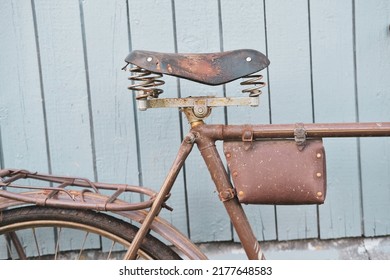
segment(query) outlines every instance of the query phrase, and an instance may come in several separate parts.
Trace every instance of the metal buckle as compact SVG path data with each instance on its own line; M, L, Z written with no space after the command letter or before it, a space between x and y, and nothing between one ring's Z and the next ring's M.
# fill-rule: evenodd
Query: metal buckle
M299 150L303 150L306 144L306 130L303 123L297 123L296 125L295 123L294 134L294 138Z

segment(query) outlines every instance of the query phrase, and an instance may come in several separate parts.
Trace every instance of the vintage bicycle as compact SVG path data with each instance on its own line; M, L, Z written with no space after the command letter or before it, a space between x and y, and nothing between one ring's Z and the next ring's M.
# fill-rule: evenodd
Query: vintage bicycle
M390 136L390 122L352 123L309 123L283 124L209 125L204 121L211 114L214 107L225 106L258 106L261 89L265 84L258 72L266 68L270 63L267 57L258 51L246 49L225 52L202 54L171 54L146 51L133 51L126 58L127 65L122 69L131 71L129 90L135 92L139 110L155 108L178 108L186 117L191 127L181 144L171 168L158 193L143 186L94 182L87 179L43 174L20 169L0 169L0 250L6 251L7 259L61 259L73 257L80 259L92 258L155 259L207 259L206 255L187 237L158 215L164 209L172 210L167 201L176 178L192 149L196 144L215 184L216 191L229 216L233 226L249 259L265 259L264 255L243 209L242 204L300 205L305 204L323 204L326 196L326 158L322 138L329 137L375 137ZM181 98L159 98L164 74L212 86L225 84L242 78L245 96L231 98L210 96L201 96ZM222 141L226 166L216 147L216 141ZM126 195L135 193L142 196L144 200L131 202ZM100 239L101 246L94 248L88 245L91 239ZM48 234L54 235L54 242L46 239ZM64 251L63 242L72 245Z

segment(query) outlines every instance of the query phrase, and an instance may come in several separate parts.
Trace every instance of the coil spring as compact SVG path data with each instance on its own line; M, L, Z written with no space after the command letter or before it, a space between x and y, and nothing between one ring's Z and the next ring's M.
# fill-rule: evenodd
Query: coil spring
M246 79L248 79L240 83L240 85L251 86L253 86L252 87L242 90L242 93L249 93L250 98L251 97L255 97L259 96L262 92L260 89L264 87L267 84L264 82L260 81L263 77L262 75L258 74L251 74L253 75L248 75L242 78Z
M129 88L127 89L137 91L136 99L158 98L158 97L163 91L162 89L156 88L166 83L160 79L164 76L161 74L155 73L145 69L136 66L129 69L129 70L133 74L127 78L135 83L127 87Z

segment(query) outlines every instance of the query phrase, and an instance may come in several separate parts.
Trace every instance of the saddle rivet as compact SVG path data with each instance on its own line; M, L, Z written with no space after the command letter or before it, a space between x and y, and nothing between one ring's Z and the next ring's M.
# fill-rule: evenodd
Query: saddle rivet
M152 57L148 57L147 60L149 62L151 62L153 60Z
M251 57L247 57L246 60L248 62L252 61L252 58Z
M323 177L322 176L322 173L318 172L317 174L316 172L316 176L319 178Z
M321 153L317 153L316 157L319 158L323 157L322 156L322 154Z

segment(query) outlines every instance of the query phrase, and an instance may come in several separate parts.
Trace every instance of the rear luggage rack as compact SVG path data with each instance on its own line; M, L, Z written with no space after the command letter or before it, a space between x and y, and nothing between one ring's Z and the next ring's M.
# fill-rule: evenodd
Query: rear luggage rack
M20 202L30 203L35 205L56 207L102 211L125 211L145 209L151 207L155 199L157 193L148 188L123 184L113 184L94 182L84 178L70 177L41 174L24 170L19 170L7 169L5 170L0 170L0 197L6 198L10 199L9 203L1 206L9 207ZM138 202L126 202L118 197L125 194L135 194L149 197L149 199ZM28 179L32 180L26 185L22 184L24 179ZM163 206L171 211L172 209L164 204Z

